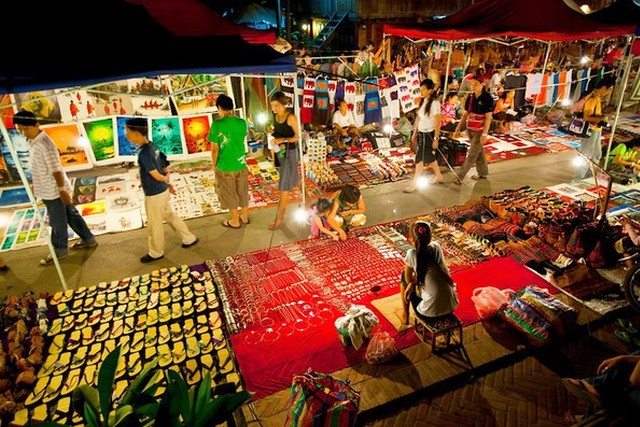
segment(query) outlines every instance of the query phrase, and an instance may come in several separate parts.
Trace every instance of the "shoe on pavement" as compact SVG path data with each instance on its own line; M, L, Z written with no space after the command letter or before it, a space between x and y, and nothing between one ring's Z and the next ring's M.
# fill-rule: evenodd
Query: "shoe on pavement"
M164 258L164 254L159 257L152 257L151 255L147 254L146 254L140 258L140 262L143 263L148 263Z
M199 242L199 238L195 237L197 238L191 243L187 244L184 243L180 246L183 248L188 248L198 243Z
M86 241L79 240L73 243L70 248L73 250L84 249L92 248L97 246L98 244L97 239L96 241L95 239L90 242L84 242Z
M53 257L50 253L40 260L40 264L41 266L45 266L53 263ZM66 258L69 255L65 253L66 254L61 254L57 255L58 260Z

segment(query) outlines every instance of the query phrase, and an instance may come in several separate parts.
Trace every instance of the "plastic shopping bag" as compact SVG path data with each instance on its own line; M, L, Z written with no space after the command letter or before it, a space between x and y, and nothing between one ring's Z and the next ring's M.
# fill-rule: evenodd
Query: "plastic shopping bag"
M475 288L471 298L475 305L476 311L481 319L487 319L495 315L502 306L507 303L510 297L515 293L513 290L509 289L502 290L491 286Z
M369 364L374 364L386 362L396 356L398 352L395 345L395 341L388 332L376 332L371 339L367 347L365 358Z

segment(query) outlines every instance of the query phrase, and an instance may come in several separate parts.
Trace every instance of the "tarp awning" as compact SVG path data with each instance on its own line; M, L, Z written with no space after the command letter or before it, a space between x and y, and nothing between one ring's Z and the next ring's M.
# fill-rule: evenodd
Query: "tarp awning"
M615 24L596 21L571 9L561 0L478 0L472 5L455 14L443 19L419 25L406 26L384 25L384 34L407 37L417 39L459 40L503 37L522 37L550 41L570 41L580 39L592 39L633 34L636 28L634 24Z
M296 70L293 56L280 54L267 45L249 44L237 35L199 36L178 37L154 20L142 5L122 0L92 0L92 9L88 12L85 1L70 0L63 2L38 2L38 13L33 13L34 3L23 1L14 3L11 11L17 16L29 16L28 20L11 19L5 21L5 32L15 36L5 44L7 54L0 63L0 94L94 84L135 77L195 73L217 74L240 73L282 73ZM38 30L30 36L16 36ZM77 42L80 38L84 39L82 45Z

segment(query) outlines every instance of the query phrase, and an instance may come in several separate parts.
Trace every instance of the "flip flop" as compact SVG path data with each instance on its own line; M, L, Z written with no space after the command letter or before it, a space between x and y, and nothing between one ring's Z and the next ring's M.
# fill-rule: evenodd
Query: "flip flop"
M470 178L474 180L486 179L487 177L483 175L474 175Z
M431 184L436 185L444 185L444 183L445 182L441 181L434 180L430 182Z
M284 220L280 220L278 221L276 220L268 225L268 229L272 231L279 229L284 225Z
M582 380L573 380L569 378L563 378L562 381L563 386L572 394L577 397L598 405L602 403L599 398L591 393L586 387L586 386Z
M244 225L250 224L251 222L251 221L248 217L247 221L244 221L240 218L241 223Z
M197 361L193 359L186 360L186 364L182 365L184 378L189 386L199 383L201 380L201 373L199 365Z
M226 220L221 223L222 225L223 226L228 228L237 229L241 228L241 225L235 226L231 225L229 221L230 220Z

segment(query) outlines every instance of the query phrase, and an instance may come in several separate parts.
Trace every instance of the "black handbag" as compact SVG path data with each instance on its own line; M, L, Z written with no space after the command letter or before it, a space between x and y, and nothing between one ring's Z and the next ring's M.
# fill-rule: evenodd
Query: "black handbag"
M582 137L588 137L591 135L590 124L583 118L581 114L572 116L571 121L568 126L567 130L572 134Z

